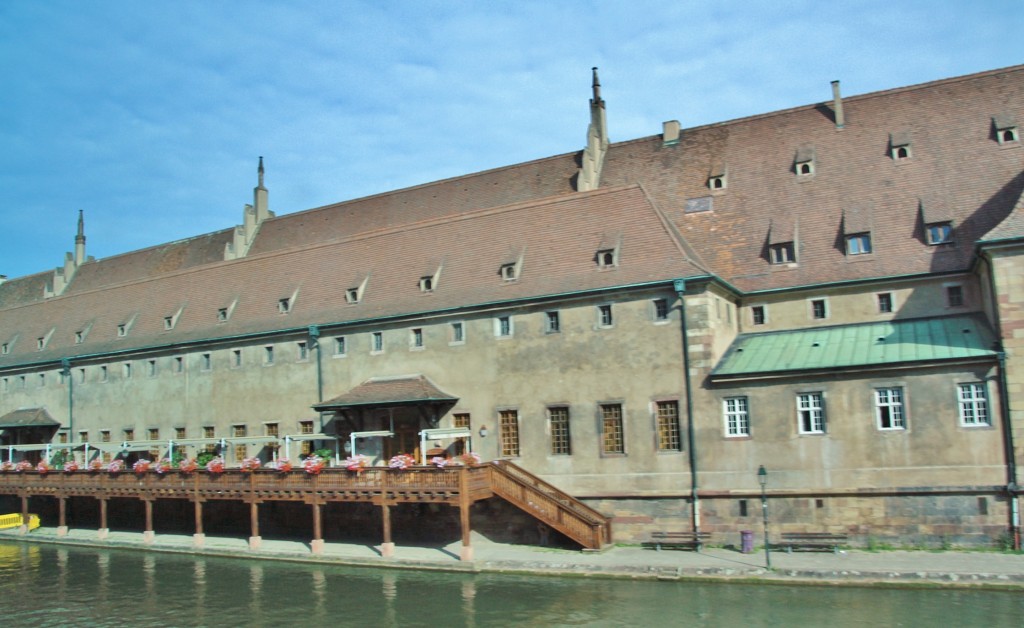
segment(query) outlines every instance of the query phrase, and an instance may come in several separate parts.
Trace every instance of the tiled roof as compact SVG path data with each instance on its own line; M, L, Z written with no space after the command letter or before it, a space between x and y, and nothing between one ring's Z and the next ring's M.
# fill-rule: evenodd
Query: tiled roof
M746 376L777 376L783 373L969 359L995 357L993 346L995 338L981 318L969 316L955 316L942 318L903 320L744 335L737 338L712 373L711 379L729 379Z
M0 365L42 362L65 357L271 332L284 329L301 330L309 325L354 322L640 284L706 275L705 271L686 260L667 223L638 185L554 197L540 201L455 215L314 246L200 266L98 290L73 292L44 301L1 311L0 342L20 334L9 355L0 356ZM618 267L602 271L595 262L596 249L607 233L622 234ZM519 279L503 282L499 272L511 246L525 250ZM419 283L424 268L435 268L438 260L443 264L432 292L422 292ZM361 303L347 304L344 293L367 279ZM278 300L293 297L289 314L278 313ZM217 322L219 308L231 309L229 320ZM166 331L164 319L179 312L172 329ZM36 338L50 337L43 351L36 350ZM125 324L127 335L119 338L116 326ZM75 344L75 331L83 331L83 343Z
M1012 212L1001 222L994 228L981 238L981 242L990 242L1014 239L1024 239L1024 193L1022 193Z
M0 417L0 429L5 428L34 427L40 426L44 427L61 425L58 421L54 420L45 408L27 408L15 410Z
M341 395L313 406L316 410L326 410L357 406L395 405L430 402L441 402L454 403L459 399L442 391L424 375L413 376L369 379Z
M43 300L46 288L53 278L53 270L49 271L12 279L0 284L0 309L17 305L32 303Z

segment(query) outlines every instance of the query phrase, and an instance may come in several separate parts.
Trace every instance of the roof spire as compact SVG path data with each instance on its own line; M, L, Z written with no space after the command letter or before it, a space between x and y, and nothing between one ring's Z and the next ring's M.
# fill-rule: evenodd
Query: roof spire
M85 241L84 226L84 211L80 209L79 214L77 227L76 244L80 239L83 243Z
M258 176L258 187L263 189L264 185L264 174L263 157L259 155Z
M593 76L592 89L593 87L593 96L592 103L596 104L603 105L600 93L600 84L598 76L598 69L596 66L592 68Z

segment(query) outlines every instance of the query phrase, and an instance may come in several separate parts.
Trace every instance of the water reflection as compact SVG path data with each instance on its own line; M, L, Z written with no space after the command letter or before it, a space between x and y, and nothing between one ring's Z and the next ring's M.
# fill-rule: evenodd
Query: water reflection
M442 625L446 628L520 625L535 626L645 626L654 625L737 626L906 626L939 625L1018 626L1024 613L1024 595L981 591L904 590L745 585L533 577L363 569L111 550L41 546L0 541L0 595L3 626L122 626L126 624L168 626L273 626L302 624L369 627Z

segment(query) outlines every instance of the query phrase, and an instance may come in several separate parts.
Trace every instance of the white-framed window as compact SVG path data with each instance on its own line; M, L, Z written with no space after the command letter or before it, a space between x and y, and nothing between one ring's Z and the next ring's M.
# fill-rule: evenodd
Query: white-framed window
M603 304L598 306L598 325L605 328L614 326L614 318L611 304Z
M127 334L127 325L123 323L117 325L117 337L125 337Z
M270 345L264 346L264 359L263 361L264 365L273 365L275 357L274 354L274 346Z
M132 362L125 362L122 366L122 374L124 379L131 379L132 375Z
M355 304L359 303L361 295L361 290L358 288L350 288L346 290L346 302L350 304Z
M421 292L432 292L434 289L434 276L425 276L420 278L419 285Z
M984 383L965 383L958 385L958 405L961 425L970 427L990 425L987 392Z
M283 314L291 312L291 299L287 297L278 300L278 312Z
M307 341L298 341L296 344L296 355L297 361L304 361L308 360L309 356L309 349Z
M821 434L825 433L825 413L823 396L821 392L809 392L797 394L798 425L800 434Z
M515 281L518 277L517 268L517 264L513 262L511 263L506 263L501 265L500 270L500 275L503 280L507 282Z
M653 317L655 322L664 322L668 320L670 311L668 299L663 298L653 299Z
M343 356L347 354L347 341L345 336L339 336L334 338L334 356Z
M241 367L243 362L242 359L242 349L233 349L232 352L232 366L235 368Z
M770 245L769 250L769 257L770 263L774 265L796 263L795 250L794 242L783 242Z
M560 315L558 311L547 311L545 314L545 333L556 333L560 332Z
M201 370L206 371L212 370L212 357L211 353L202 353L200 357L201 366Z
M875 411L878 429L883 430L901 430L906 429L904 398L902 387L875 388Z
M707 182L708 188L714 191L720 190L724 190L727 186L726 174L720 174L718 175L714 175L709 177Z
M795 163L795 171L798 177L807 177L814 174L815 166L813 159L808 159L803 161L799 161Z
M926 240L929 245L937 245L952 243L952 227L950 222L942 222L940 223L933 223L926 225Z
M84 340L84 331L76 331L74 334L74 344L81 344ZM8 353L5 350L4 353ZM6 347L6 344L3 346Z
M461 321L455 321L450 324L450 344L463 344L465 341L465 324Z
M750 313L751 311L751 321L753 325L764 325L767 321L767 308L763 305L751 306Z
M608 269L615 268L618 264L618 260L617 249L602 249L597 251L596 260L599 268L604 269Z
M5 355L9 354L10 352L10 344L5 342L1 345L0 346L0 354Z
M217 313L217 322L226 322L228 319L228 308L218 308Z
M725 428L725 435L728 437L746 437L750 436L749 423L748 400L746 396L723 398L723 412Z
M410 334L410 347L413 349L422 349L424 346L424 341L423 332L422 328L412 328Z
M381 353L384 351L384 347L383 332L378 331L376 332L372 332L371 337L371 353Z
M846 237L846 246L847 254L851 256L869 254L872 252L872 245L870 233L859 233L850 235Z
M497 317L494 319L495 329L495 336L500 337L509 337L513 335L514 330L511 316L506 315Z

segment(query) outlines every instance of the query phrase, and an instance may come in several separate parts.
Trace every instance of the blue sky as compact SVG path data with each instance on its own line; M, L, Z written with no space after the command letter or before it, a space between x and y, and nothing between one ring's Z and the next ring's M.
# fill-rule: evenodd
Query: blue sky
M449 177L577 150L584 147L592 66L599 66L612 142L660 133L662 121L676 119L687 127L828 100L831 80L840 79L846 96L1024 63L1024 1L1010 0L879 1L736 1L532 2L380 1L190 2L1 0L0 7L0 271L11 278L55 268L72 248L78 209L85 210L88 253L100 258L233 226L252 197L258 155L265 157L271 209L279 215Z

